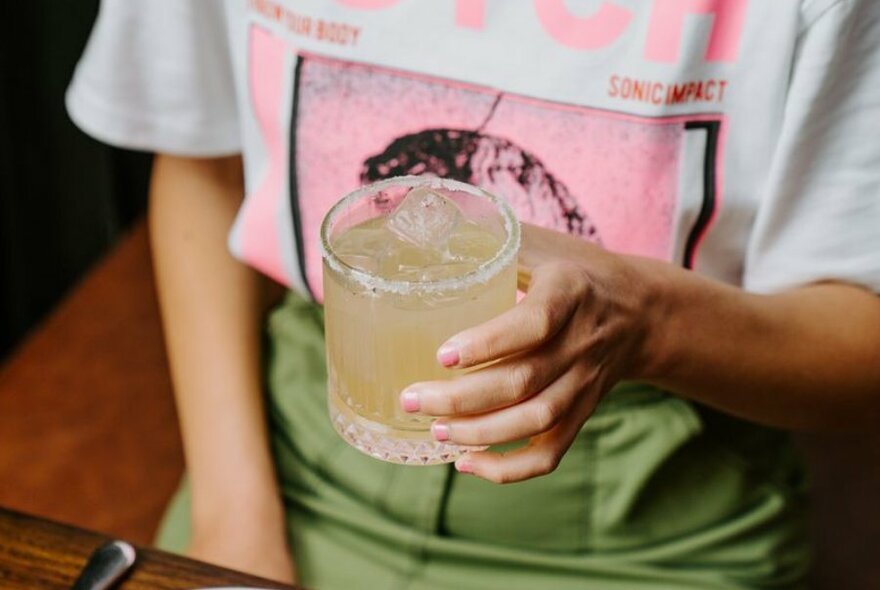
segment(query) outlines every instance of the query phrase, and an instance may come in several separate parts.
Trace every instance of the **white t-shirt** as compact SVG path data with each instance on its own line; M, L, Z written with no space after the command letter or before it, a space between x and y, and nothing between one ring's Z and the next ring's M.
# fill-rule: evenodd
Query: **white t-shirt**
M880 292L880 3L875 0L281 0L106 0L66 98L70 115L85 131L111 144L177 154L204 156L243 152L247 195L229 239L235 255L286 285L321 297L319 223L331 204L363 182L406 173L432 173L481 185L508 197L523 220L574 233L612 250L660 258L754 291L772 292L823 279L848 280Z

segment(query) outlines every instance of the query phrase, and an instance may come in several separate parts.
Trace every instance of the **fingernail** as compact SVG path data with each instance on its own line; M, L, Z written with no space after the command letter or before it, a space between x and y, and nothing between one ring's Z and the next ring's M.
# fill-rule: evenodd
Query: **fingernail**
M434 439L440 442L448 441L449 437L449 427L448 425L435 422L433 423L431 428Z
M455 463L455 467L458 472L466 474L472 474L474 471L472 463L468 460L463 458L459 458Z
M440 347L437 352L437 358L441 365L448 368L458 365L460 361L460 355L457 344L451 342L447 342Z
M400 399L401 406L405 412L418 412L420 408L419 394L415 391L410 390L406 390L401 394Z

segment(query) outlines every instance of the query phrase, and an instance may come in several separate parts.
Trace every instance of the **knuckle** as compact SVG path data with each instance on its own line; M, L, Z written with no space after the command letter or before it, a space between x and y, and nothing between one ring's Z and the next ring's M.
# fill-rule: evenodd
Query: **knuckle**
M470 355L465 358L468 362L472 362L476 360L484 360L498 358L500 349L499 342L502 336L498 334L489 334L480 342L474 344Z
M571 263L564 259L556 258L545 263L542 269L546 274L558 278L566 278L566 272L570 266Z
M503 476L503 472L496 469L486 469L479 475L484 479L490 482L497 484L504 483L502 480Z
M460 352L461 356L460 360L465 365L469 366L482 363L499 357L502 350L504 339L507 338L508 332L504 327L498 326L493 327L472 336L468 336L468 344L462 348Z
M477 445L484 444L491 438L491 430L485 426L477 424L471 424L466 421L457 426L456 432L456 442L463 444Z
M447 411L451 414L459 414L466 413L467 402L465 397L460 392L454 392L447 397Z
M561 417L562 411L558 404L550 401L540 400L535 402L533 410L533 422L539 433L543 432L556 425Z
M553 261L551 268L549 270L557 281L566 286L570 284L573 278L579 276L581 272L582 266L576 262L569 260L562 259Z
M513 477L509 472L503 471L492 473L493 480L492 478L493 483L502 484L507 484L512 483L517 480Z
M562 455L554 449L542 446L539 452L535 454L534 460L531 471L532 477L536 477L553 473L559 465ZM538 451L537 447L535 450Z
M554 326L554 313L550 306L546 305L534 306L531 311L529 320L533 333L541 340L545 340L552 335Z
M550 443L543 443L535 442L533 438L529 445L530 463L528 477L537 477L549 474L556 470L564 453L557 445Z
M499 452L496 458L501 461L487 466L481 477L495 484L507 484L512 483L518 480L511 471L508 463L504 459L509 456L507 452Z
M546 475L555 471L559 465L560 459L556 453L549 453L542 457L538 464L538 475Z
M570 260L559 260L554 262L549 271L557 282L558 282L560 291L569 290L580 293L589 290L593 281L591 271L588 267L581 263Z
M510 368L508 374L509 396L512 402L523 399L531 394L537 377L534 366L528 363L519 363Z

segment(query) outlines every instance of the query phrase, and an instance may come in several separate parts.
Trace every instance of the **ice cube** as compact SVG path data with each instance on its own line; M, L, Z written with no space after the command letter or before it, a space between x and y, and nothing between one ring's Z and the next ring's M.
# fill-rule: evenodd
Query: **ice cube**
M379 271L383 277L402 280L412 280L412 271L422 268L427 265L442 263L444 255L442 251L419 247L404 241L395 239L393 244L386 251L381 258Z
M371 227L355 226L343 232L332 239L332 247L335 253L340 256L351 255L361 255L379 258L388 250L388 236L385 229L378 227Z
M355 226L332 238L332 248L335 254L347 265L369 273L374 273L378 272L382 257L386 255L389 248L389 237L387 231L381 227L375 228L371 227Z
M454 202L438 192L424 187L419 187L410 191L389 217L386 226L389 230L402 239L418 247L445 250L451 234L463 218L463 214Z

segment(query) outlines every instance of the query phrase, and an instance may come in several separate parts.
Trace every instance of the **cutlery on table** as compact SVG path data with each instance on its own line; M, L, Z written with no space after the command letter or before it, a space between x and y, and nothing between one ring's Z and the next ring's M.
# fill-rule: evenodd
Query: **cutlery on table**
M136 558L136 551L129 543L117 540L106 543L94 551L78 577L71 590L108 590L123 576L134 563Z

